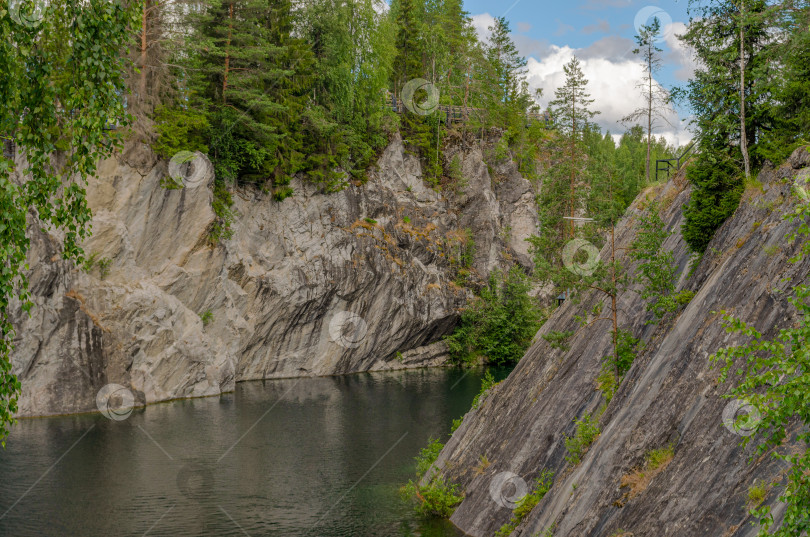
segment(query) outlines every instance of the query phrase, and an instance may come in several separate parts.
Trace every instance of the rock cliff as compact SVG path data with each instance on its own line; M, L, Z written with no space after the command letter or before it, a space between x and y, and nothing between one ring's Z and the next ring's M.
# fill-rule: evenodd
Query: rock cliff
M93 234L83 247L93 263L84 271L61 259L59 235L40 230L35 215L31 215L30 285L35 306L30 316L14 312L16 334L13 370L23 383L18 415L31 416L96 410L96 393L109 382L126 386L139 404L185 397L214 395L231 389L240 380L319 375L443 364L447 354L440 337L452 330L470 291L451 283L458 268L450 261L459 244L471 235L476 248L470 268L481 277L516 260L529 265L524 239L535 230L533 187L506 162L500 179L491 177L479 147L454 148L462 164L465 185L443 196L424 184L418 159L407 153L398 136L383 153L368 182L328 195L302 180L294 181L295 195L279 203L255 189L235 189L233 237L214 247L207 240L215 216L211 207L213 174L204 159L195 162L195 179L179 190L164 188L168 165L143 148L131 147L123 156L103 162L87 186ZM511 237L502 237L499 231L511 225Z
M440 455L435 467L464 488L467 496L450 519L461 529L474 537L491 537L510 517L513 500L529 489L544 469L555 472L554 486L514 531L512 536L708 536L743 537L757 534L747 511L748 490L755 483L773 483L783 478L778 462L765 456L748 465L754 447L740 448L740 435L724 425L723 416L733 402L722 397L730 386L718 382L719 367L712 367L709 356L722 347L743 341L725 332L718 311L727 309L768 336L796 321L797 310L787 300L790 289L810 272L810 259L794 265L788 260L797 253L800 242L786 239L798 225L782 218L797 200L790 194L794 177L810 178L808 159L794 158L778 171L767 167L759 176L763 189L749 188L735 214L720 228L691 276L687 248L679 234L689 190L682 176L660 189L641 194L618 227L619 247L627 247L634 237L639 211L649 198L657 198L662 203L664 221L673 233L663 247L674 252L679 268L678 290L692 290L696 295L678 315L655 326L638 293L622 294L620 323L647 343L599 420L601 433L575 466L566 462L565 437L574 436L576 418L596 413L605 400L595 386L601 359L611 353L610 323L598 323L582 330L573 316L592 309L601 298L597 292L583 295L581 305L568 301L554 312L517 368L489 394L479 408L469 412ZM643 468L646 453L669 446L675 450L672 461L633 489L621 485ZM578 331L568 342L569 350L554 348L540 336L555 331ZM764 500L779 517L778 493L770 490Z

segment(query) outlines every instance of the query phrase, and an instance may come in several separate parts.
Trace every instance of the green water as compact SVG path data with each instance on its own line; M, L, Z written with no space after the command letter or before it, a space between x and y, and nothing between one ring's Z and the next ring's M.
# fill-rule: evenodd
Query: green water
M331 377L239 383L234 393L218 397L179 401L140 408L123 421L112 421L99 414L26 420L14 425L5 450L0 450L0 535L71 535L94 536L143 535L188 536L206 535L295 536L397 536L452 537L463 535L446 521L419 521L397 491L414 474L414 457L432 436L446 439L453 419L465 414L480 386L482 373L447 369L421 370Z

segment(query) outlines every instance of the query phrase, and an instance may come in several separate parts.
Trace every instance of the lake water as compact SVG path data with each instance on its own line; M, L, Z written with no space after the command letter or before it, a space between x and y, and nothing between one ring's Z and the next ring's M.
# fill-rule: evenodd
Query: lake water
M123 421L112 421L99 414L23 420L14 426L0 457L0 535L165 536L397 536L454 537L461 535L448 521L419 521L399 495L398 488L414 475L414 458L431 436L446 440L453 419L465 414L481 384L481 372L450 369L425 369L332 377L248 382L238 384L234 393L217 397L175 401L137 409Z

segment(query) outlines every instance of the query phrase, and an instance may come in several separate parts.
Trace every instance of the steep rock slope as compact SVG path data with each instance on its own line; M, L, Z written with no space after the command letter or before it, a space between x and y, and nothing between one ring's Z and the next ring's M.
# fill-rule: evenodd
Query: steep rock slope
M522 177L510 175L507 200L497 197L480 149L472 147L460 152L468 186L446 198L424 185L418 160L406 152L399 136L386 148L369 183L326 195L304 181L294 182L295 195L280 203L256 190L236 189L232 238L212 248L207 236L215 217L211 207L213 174L203 160L186 189L163 189L168 166L143 149L133 148L121 158L106 160L88 186L88 200L93 212L93 234L84 247L96 264L87 272L59 259L59 235L42 232L31 215L30 283L35 306L30 317L15 312L17 335L13 366L22 383L19 416L28 416L96 410L96 393L109 382L125 386L139 403L222 393L241 380L333 374L443 364L447 351L440 338L452 329L470 292L451 283L455 270L448 257L467 227L479 247L473 265L480 277L520 256L496 232L506 219L516 218L523 230L533 229L532 186ZM528 233L512 239L520 246Z
M674 252L680 271L678 289L693 290L696 295L678 315L659 326L645 324L651 317L637 293L627 293L620 299L620 323L646 342L646 349L640 354L599 421L602 432L575 467L566 463L565 437L575 435L574 419L597 412L604 400L595 386L601 359L611 353L610 323L597 323L576 333L569 341L569 351L552 348L542 335L554 331L579 330L575 315L592 309L601 298L596 292L584 296L581 305L566 302L541 329L532 347L507 379L493 389L479 409L470 412L448 442L435 464L449 479L462 485L467 495L450 520L473 537L491 537L510 517L514 498L527 490L544 469L555 472L554 486L511 535L516 536L748 536L757 534L747 514L747 493L754 482L770 482L781 479L779 464L768 456L748 464L753 448L741 449L741 437L723 425L723 413L730 401L721 397L729 387L718 382L719 371L707 358L718 349L741 340L723 330L717 311L728 310L770 336L796 320L796 310L787 300L790 288L809 273L810 261L792 264L787 260L796 254L799 242L786 240L797 225L782 219L795 201L790 189L794 175L810 178L810 168L796 170L788 165L778 170L766 169L760 176L764 191L747 192L740 207L717 233L692 276L688 277L688 252L678 232L683 221L682 207L690 195L682 176L659 191L640 195L619 227L617 237L620 247L627 247L633 239L639 208L656 194L665 208L662 217L673 233L663 247ZM643 466L646 453L669 446L675 448L673 460L643 488L631 496L621 480ZM775 491L764 499L779 514ZM808 166L808 162L791 159L796 168Z

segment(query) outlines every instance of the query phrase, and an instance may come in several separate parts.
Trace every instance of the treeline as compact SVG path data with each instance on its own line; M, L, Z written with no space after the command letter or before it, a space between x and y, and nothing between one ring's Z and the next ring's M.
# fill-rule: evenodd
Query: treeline
M399 97L407 82L421 77L438 89L439 103L485 109L470 112L469 128L496 126L504 128L506 138L514 144L526 130L526 112L535 105L524 76L525 59L518 54L505 19L496 19L489 41L481 43L460 0L397 0L389 7L379 0L313 0L294 5L290 0L206 0L188 3L158 3L146 0L142 7L142 26L136 39L131 102L146 137L152 136L153 146L167 158L179 150L200 150L209 154L215 166L218 180L254 182L272 190L277 200L292 194L288 184L295 173L303 173L329 190L340 189L349 179L362 179L374 156L385 146L392 132L401 129L408 145L422 157L429 180L442 174L440 158L443 114L394 114L391 96ZM429 98L423 87L412 99L423 103Z
M685 215L684 238L694 251L703 252L716 230L737 208L747 180L752 180L759 168L768 160L778 166L794 149L807 142L810 128L810 8L805 0L716 0L706 1L690 0L691 21L681 41L695 51L698 67L693 78L674 94L690 105L695 115L694 126L698 134L699 154L687 175L694 188Z

